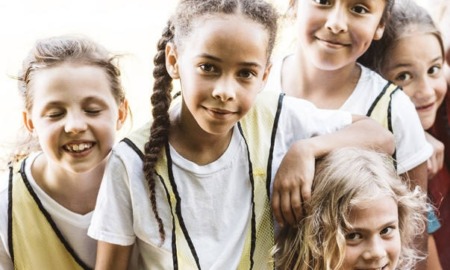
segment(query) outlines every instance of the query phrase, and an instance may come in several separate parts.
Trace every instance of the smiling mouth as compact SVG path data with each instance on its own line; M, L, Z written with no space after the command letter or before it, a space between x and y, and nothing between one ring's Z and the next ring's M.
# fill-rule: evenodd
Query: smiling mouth
M335 40L327 39L329 40L325 39L318 38L316 36L316 39L324 43L329 46L334 47L345 47L350 45L345 43L343 43Z
M84 151L86 151L92 148L95 145L92 143L81 143L77 144L68 144L63 146L63 149L69 152L74 153L80 153Z
M388 264L385 265L381 267L369 268L357 268L357 270L383 270L387 269L388 265Z
M433 107L434 105L434 103L430 103L430 104L422 106L416 107L416 110L426 110Z

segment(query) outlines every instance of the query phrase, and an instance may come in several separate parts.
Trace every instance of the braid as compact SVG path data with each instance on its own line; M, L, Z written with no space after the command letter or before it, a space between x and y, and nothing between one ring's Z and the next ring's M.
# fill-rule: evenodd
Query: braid
M210 14L236 14L242 12L245 16L262 25L268 32L269 36L267 53L268 59L273 47L277 29L277 14L274 8L263 0L181 0L174 15L165 28L159 41L157 47L157 52L154 58L154 72L153 70L154 82L153 92L151 99L153 122L150 129L150 134L149 141L145 144L143 169L150 193L150 198L152 209L158 224L160 237L163 244L165 239L165 233L162 220L158 212L155 187L157 177L155 167L162 150L168 144L170 125L169 108L171 103L172 79L166 69L166 46L169 42L173 43L176 48L181 48L184 40L191 35L195 27L195 21L202 16Z
M165 52L166 44L173 39L173 33L170 21L164 30L162 36L157 45L157 52L154 58L154 72L153 70L154 82L153 93L151 98L153 121L150 131L149 141L145 145L144 168L145 177L149 187L152 210L158 223L159 230L161 241L164 242L165 238L165 233L162 220L158 212L155 191L155 165L162 149L166 144L168 140L170 124L170 120L168 111L171 101L172 79L166 70L165 61Z

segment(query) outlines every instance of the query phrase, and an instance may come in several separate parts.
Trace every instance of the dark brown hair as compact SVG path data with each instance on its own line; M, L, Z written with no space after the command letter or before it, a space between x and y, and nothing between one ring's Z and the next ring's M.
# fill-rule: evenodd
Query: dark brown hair
M216 14L241 14L262 25L267 31L269 35L268 44L262 44L267 46L267 60L269 60L274 45L277 32L277 23L278 15L274 7L270 4L263 0L181 0L176 10L175 14L169 21L157 45L157 52L154 58L154 72L153 70L154 82L153 93L151 98L153 121L150 132L150 136L148 141L145 146L144 169L144 173L149 187L152 210L156 218L158 223L161 240L164 241L165 237L162 221L157 210L155 191L155 166L161 151L168 141L170 123L168 110L171 102L172 79L166 70L165 55L166 45L170 42L174 43L178 48L183 46L183 40L191 34L194 29L193 27L196 20L205 15Z
M432 18L426 10L411 0L397 0L391 12L391 20L386 26L383 36L380 40L374 41L372 43L368 50L362 55L358 61L365 66L381 73L386 61L390 56L389 52L395 45L397 40L405 36L415 32L428 33L435 35L441 46L443 57L444 55L444 48L441 35Z

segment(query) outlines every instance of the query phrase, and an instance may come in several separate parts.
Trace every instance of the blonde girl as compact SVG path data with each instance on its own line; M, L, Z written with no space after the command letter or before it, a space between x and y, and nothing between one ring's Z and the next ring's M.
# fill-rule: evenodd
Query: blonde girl
M343 148L332 152L318 161L311 199L305 204L306 216L296 226L284 228L278 237L275 252L277 269L302 270L340 270L361 269L410 270L421 257L412 240L423 232L425 226L424 213L426 209L425 194L418 188L411 190L399 177L394 169L391 157L372 151L355 148Z
M23 68L19 76L19 90L24 100L23 122L31 136L30 141L17 151L21 156L20 160L13 160L9 167L8 185L0 191L0 269L93 269L96 256L96 241L87 236L87 231L92 215L107 159L114 143L116 131L121 128L126 118L128 108L123 89L120 82L120 73L115 63L115 57L99 45L88 39L80 37L56 37L38 40L23 64ZM38 150L30 153L34 146L38 146Z

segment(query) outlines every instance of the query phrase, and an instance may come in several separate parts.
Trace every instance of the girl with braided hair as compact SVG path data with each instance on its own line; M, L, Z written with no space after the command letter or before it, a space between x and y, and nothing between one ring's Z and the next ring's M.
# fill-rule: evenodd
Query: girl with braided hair
M318 110L310 103L270 92L261 94L270 69L269 60L276 36L277 14L273 6L262 0L182 0L159 41L154 73L155 81L152 97L153 121L126 138L113 149L88 234L99 241L96 269L125 269L132 244L136 242L139 250L140 269L273 269L270 251L274 243L273 220L269 201L273 176L287 151L289 159L283 160L283 166L292 166L290 159L295 160L295 173L308 181L312 178L315 158L343 145L357 144L365 146L382 147L388 152L393 150L392 136L372 120L343 112ZM172 79L180 79L181 93L172 101ZM371 130L368 141L363 131ZM298 192L300 186L294 186L292 192Z

